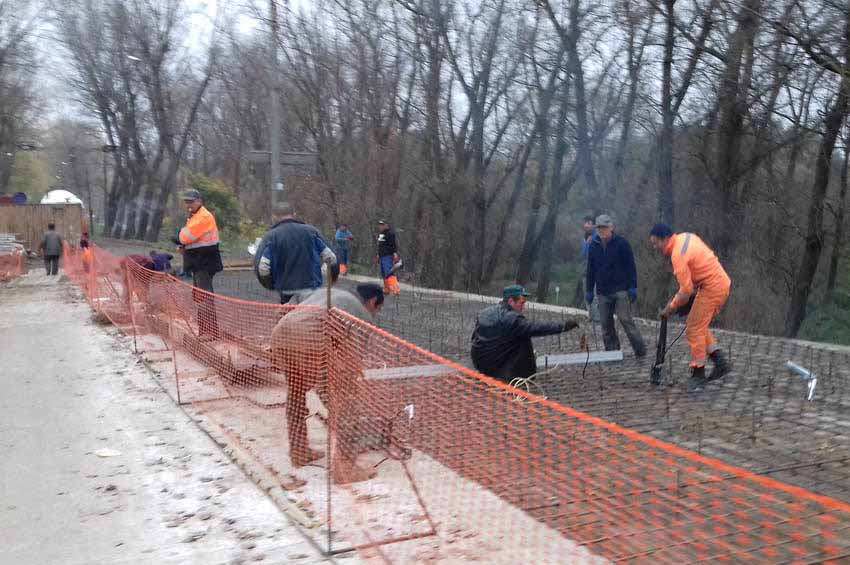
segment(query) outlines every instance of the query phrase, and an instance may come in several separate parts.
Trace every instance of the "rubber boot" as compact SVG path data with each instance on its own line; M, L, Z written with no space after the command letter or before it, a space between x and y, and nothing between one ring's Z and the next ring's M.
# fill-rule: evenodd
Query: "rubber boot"
M687 385L687 391L693 393L702 391L707 381L705 374L705 367L692 367L690 376Z
M718 349L710 354L710 358L714 363L714 367L706 380L711 381L719 379L725 376L731 372L732 366L722 351Z
M394 275L392 275L385 280L385 293L387 288L389 294L393 294L397 295L400 294L400 288L397 277Z

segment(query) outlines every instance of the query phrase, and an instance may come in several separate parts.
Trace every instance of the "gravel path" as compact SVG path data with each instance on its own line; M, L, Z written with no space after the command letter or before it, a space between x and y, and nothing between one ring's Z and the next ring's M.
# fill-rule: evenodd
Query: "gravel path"
M327 562L275 506L161 388L129 350L126 341L92 323L90 307L58 279L36 273L0 288L0 384L4 391L0 398L0 448L4 455L0 462L0 562L21 564L158 563L232 563L263 562L300 564Z

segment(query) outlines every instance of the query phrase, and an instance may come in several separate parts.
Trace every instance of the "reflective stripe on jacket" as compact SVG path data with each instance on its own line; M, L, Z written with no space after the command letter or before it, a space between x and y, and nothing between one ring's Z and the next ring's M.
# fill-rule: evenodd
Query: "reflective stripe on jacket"
M185 226L180 230L179 237L180 243L187 249L193 249L218 245L219 239L217 225L214 216L202 205L193 215L188 218Z
M712 250L695 234L687 233L673 234L667 251L670 255L674 273L680 287L678 292L670 302L670 307L674 309L687 303L690 297L698 288L715 286L720 287L731 285L731 280Z

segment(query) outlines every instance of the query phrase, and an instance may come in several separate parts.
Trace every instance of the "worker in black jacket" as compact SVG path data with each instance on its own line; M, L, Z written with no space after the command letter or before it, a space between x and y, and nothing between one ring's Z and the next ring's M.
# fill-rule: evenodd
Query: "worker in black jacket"
M380 267L381 276L384 281L384 288L383 290L385 294L400 294L400 288L397 277L393 271L394 264L399 261L397 238L395 233L384 219L378 222L377 251L376 260Z
M478 371L494 378L507 382L517 378L526 378L537 372L536 362L531 338L561 333L577 328L578 324L574 321L558 322L529 322L522 313L528 294L521 285L512 285L504 288L502 301L481 311L478 315L472 338L471 356L475 367Z

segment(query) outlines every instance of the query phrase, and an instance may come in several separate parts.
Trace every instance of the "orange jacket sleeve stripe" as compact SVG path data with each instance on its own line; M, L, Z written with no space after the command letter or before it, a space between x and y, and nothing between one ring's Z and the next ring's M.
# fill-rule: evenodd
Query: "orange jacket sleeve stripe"
M713 251L695 234L688 233L674 234L674 243L671 255L673 270L680 287L678 292L670 302L670 308L677 308L685 304L693 293L701 286L717 281L728 281L728 276Z

